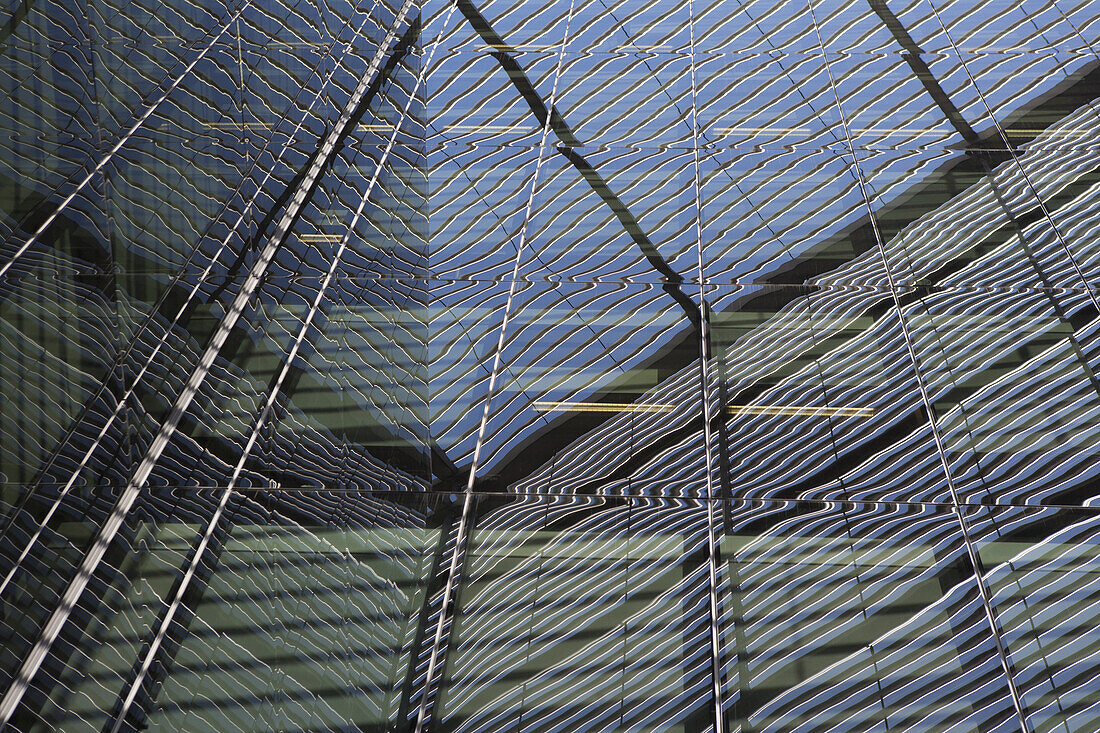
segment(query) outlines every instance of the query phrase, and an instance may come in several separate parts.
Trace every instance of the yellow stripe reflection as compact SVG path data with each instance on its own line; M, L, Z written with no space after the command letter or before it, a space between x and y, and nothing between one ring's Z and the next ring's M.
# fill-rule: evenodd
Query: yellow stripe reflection
M662 403L615 403L593 402L544 402L533 402L533 408L538 412L625 412L668 413L676 409L677 405ZM843 417L868 417L874 414L875 410L871 408L863 408L816 406L775 406L731 405L726 408L729 415L819 415Z
M670 412L676 408L674 404L645 403L613 403L591 402L534 402L533 406L536 411L541 412L567 411L576 412Z
M850 417L868 417L874 414L874 408L855 408L816 406L804 406L794 407L772 406L732 405L727 408L728 413L732 415L820 415Z

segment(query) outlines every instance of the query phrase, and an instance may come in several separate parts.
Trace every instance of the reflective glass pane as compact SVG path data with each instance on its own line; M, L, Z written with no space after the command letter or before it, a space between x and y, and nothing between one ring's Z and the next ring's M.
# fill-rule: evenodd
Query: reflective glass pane
M727 512L722 586L724 690L728 729L747 731L876 730L967 731L1017 731L1020 726L956 514L943 506L894 504L824 504L805 502L732 503Z
M991 291L979 289L918 290L903 314L918 352L921 372L934 410L937 427L958 497L964 502L1010 504L1083 504L1095 495L1092 477L1098 469L1094 437L1100 400L1100 383L1097 379L1096 305L1086 292L1079 290L1018 289Z
M679 287L632 284L527 283L513 295L495 389L492 395L476 478L478 488L543 493L678 496L706 496L706 462L700 381L700 348L697 303Z
M1097 727L1100 711L1091 689L1100 665L1100 637L1097 633L1097 515L1093 509L997 507L966 514L974 533L994 609L1030 729L1036 731L1087 731Z
M699 504L666 500L610 499L593 497L498 499L485 496L478 501L476 527L472 533L439 705L441 730L643 730L704 731L711 718L708 690L710 654L705 598L705 548L706 512Z
M715 424L711 433L715 486L725 497L812 498L951 502L952 496L891 291L874 289L765 287L714 288L709 300L713 360L709 369L711 414Z
M18 731L240 730L674 732L1094 731L1088 508L1095 503L1100 304L1096 211L1100 192L1100 12L1093 0L743 0L370 0L1 0L0 52L0 728Z
M298 730L309 727L378 729L395 722L400 702L399 683L407 673L415 629L438 531L429 527L433 502L354 493L234 494L220 511L223 492L157 492L142 497L92 582L93 590L73 612L83 620L79 629L72 628L30 690L26 712L13 720L20 730L69 730L110 729L121 710L126 710L126 729L171 730L219 729ZM62 525L70 537L92 536L95 517Z

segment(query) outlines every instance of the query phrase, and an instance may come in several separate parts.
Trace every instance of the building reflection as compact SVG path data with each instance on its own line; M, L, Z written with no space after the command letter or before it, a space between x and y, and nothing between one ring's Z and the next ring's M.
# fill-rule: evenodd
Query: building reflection
M0 720L18 730L668 730L672 731L1095 730L1094 523L1100 305L1093 281L1100 63L1088 36L1097 19L1091 5L812 3L518 3L138 2L14 3L0 31L0 209L0 489L2 496Z

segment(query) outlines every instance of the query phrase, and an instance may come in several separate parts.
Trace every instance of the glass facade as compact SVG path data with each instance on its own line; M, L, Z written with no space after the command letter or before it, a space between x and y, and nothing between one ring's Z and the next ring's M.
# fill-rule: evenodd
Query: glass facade
M535 731L1096 733L1100 721L1100 387L1100 9L1097 0L687 0L2 0L0 51L0 727L16 731L366 731L394 733Z

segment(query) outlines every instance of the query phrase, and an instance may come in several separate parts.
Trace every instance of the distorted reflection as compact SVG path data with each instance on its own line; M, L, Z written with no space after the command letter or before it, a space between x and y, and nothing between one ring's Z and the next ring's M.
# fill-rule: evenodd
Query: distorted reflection
M1100 250L1094 220L1100 192L1100 68L1097 3L698 0L673 7L648 0L383 0L359 5L318 0L8 2L0 26L0 723L21 732L90 730L635 731L1097 731L1093 550L1100 416Z

